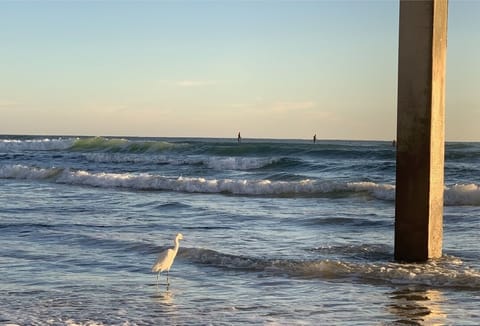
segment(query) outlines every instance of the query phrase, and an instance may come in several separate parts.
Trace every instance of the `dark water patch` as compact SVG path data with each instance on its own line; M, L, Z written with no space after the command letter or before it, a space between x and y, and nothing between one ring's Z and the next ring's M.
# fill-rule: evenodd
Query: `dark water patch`
M163 203L156 206L156 209L161 210L172 210L187 209L191 208L191 206L187 204L179 202L169 202L167 203Z
M391 222L382 220L373 220L365 218L355 217L357 218L339 217L321 217L317 218L309 218L304 220L302 224L309 226L330 226L335 227L340 226L359 227L359 230L365 230L361 228L382 227L389 227L391 224Z
M40 228L51 228L55 227L55 226L51 224L41 223L35 223L29 222L21 223L15 222L17 223L10 223L0 222L0 229L11 229L21 231L26 229L28 230Z
M228 230L233 229L232 227L224 226L185 226L181 228L183 229L192 230Z
M186 203L178 201L172 201L160 202L156 200L145 202L136 203L130 206L136 210L140 208L142 212L144 211L148 214L148 212L165 211L169 212L170 211L174 211L187 210L192 208L192 206ZM131 219L133 218L128 218Z
M2 251L2 256L21 260L41 262L41 263L46 262L51 262L55 260L62 255L59 253L50 253L38 250L33 250L29 248L23 249L18 248L14 250L12 249L4 248Z
M301 181L306 179L306 177L304 175L294 174L286 172L279 172L274 174L268 175L265 179L265 180L276 181Z
M446 153L445 154L445 158L446 162L453 161L457 161L476 162L480 161L480 147L473 148L453 149L447 147Z
M233 143L231 144L219 143L215 144L215 143L202 146L203 152L216 155L225 156L250 156L254 155L258 156L268 156L274 154L281 154L283 155L298 152L298 150L290 146L265 142L259 142L255 143L251 142L252 143L247 143L237 144Z
M34 156L33 155L25 153L0 153L0 160L15 160L30 159Z
M80 223L76 222L72 223L58 223L54 222L50 223L31 223L27 222L25 223L0 223L0 229L5 229L5 231L20 232L31 232L38 231L43 229L47 229L58 231L70 231L73 233L75 233L87 230L93 231L97 230L106 229L118 230L135 228L136 229L149 229L155 226L157 224L114 224L84 223ZM58 233L52 233L53 235Z
M259 171L267 170L265 171L274 170L289 170L305 168L307 167L311 167L311 163L301 159L300 158L282 157L283 158L272 159L270 163L258 168Z
M378 149L373 146L370 150L366 150L363 148L358 149L356 148L348 148L341 146L343 147L331 148L319 148L315 150L309 151L308 154L315 157L329 159L353 159L357 160L362 159L369 159L373 158L382 160L393 159L395 158L395 152L389 148L385 149Z

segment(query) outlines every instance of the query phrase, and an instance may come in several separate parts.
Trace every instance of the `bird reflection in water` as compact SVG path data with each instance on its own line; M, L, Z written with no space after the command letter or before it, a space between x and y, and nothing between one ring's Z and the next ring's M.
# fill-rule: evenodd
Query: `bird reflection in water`
M166 291L158 291L152 296L155 300L158 303L165 306L173 306L174 302L174 296L172 292L168 290L168 287Z
M399 318L396 322L398 323L410 325L423 325L426 323L429 325L444 325L446 321L447 316L442 310L441 305L444 300L442 294L438 290L415 288L405 288L403 289L399 289L391 293L390 297L391 301L387 308L389 312Z
M149 312L150 316L155 319L162 318L168 318L168 325L177 325L183 323L179 320L180 316L179 305L175 301L175 296L174 292L168 290L160 291L157 287L157 291L151 296L153 305L151 310ZM164 323L158 323L158 325L162 325Z

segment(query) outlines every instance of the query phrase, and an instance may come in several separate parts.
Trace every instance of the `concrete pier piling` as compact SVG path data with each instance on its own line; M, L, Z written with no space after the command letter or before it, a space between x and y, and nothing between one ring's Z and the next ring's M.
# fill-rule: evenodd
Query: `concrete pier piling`
M400 0L398 86L397 123L397 153L395 223L395 259L400 261L419 262L442 256L443 220L444 165L445 75L447 36L447 24L448 0L430 0L414 1Z

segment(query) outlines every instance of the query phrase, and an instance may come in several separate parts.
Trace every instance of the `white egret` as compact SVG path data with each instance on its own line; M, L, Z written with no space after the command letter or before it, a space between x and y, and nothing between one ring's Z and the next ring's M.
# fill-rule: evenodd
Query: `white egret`
M178 251L179 247L179 240L183 240L183 236L181 233L177 233L174 242L174 247L166 250L160 253L156 261L152 267L151 271L157 273L158 271L157 278L157 286L158 282L159 274L163 271L167 271L167 287L169 284L169 271L173 263Z

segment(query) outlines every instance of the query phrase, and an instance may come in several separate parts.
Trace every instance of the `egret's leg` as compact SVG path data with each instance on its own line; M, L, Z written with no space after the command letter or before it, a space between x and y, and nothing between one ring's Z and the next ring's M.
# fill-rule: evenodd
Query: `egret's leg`
M170 285L169 280L169 272L167 269L167 286Z
M157 273L156 281L157 280L156 282L157 286L158 289L159 281L159 274L161 273Z

